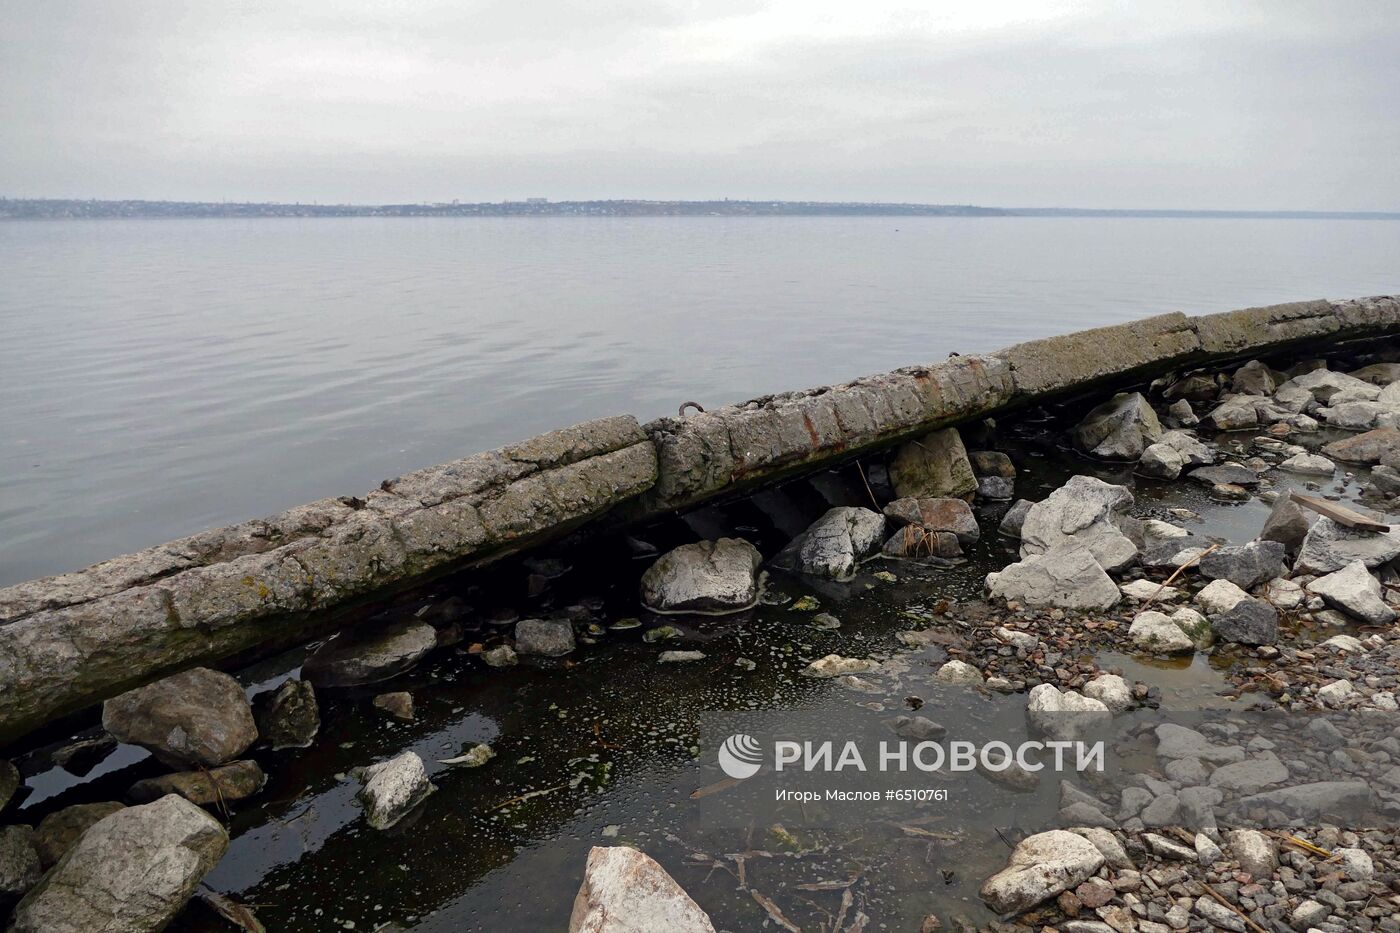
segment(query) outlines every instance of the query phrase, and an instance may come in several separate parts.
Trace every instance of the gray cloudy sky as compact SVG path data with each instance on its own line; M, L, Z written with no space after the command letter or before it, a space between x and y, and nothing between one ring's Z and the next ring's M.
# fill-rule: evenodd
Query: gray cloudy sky
M1400 2L1371 2L977 2L912 4L898 0L459 0L455 2L100 0L3 0L0 17L0 194L14 196L355 201L495 200L535 195L556 198L757 198L922 201L1037 206L1348 209L1400 209Z

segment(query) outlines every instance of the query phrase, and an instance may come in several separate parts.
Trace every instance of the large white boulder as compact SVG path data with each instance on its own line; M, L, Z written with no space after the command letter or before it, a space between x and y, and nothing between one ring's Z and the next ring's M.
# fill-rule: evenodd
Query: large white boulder
M1094 477L1081 475L1073 477L1044 500L1033 505L1022 523L1020 553L1023 558L1044 553L1071 540L1088 548L1103 570L1112 571L1128 565L1137 555L1137 547L1117 525L1118 517L1135 502L1127 487L1106 483Z
M571 933L714 933L714 928L708 916L658 863L645 854L631 847L592 847L587 860L583 881L575 898L568 929Z
M1161 437L1162 429L1157 416L1146 399L1139 393L1120 393L1108 401L1092 409L1072 432L1074 443L1079 450L1092 456L1114 460L1138 460L1146 448Z
M229 843L225 829L203 809L174 794L149 804L121 809L91 826L15 909L10 933L152 933L165 929L185 905L203 877L220 861Z
M774 559L773 564L782 569L845 581L853 578L861 560L880 548L885 536L886 520L884 515L865 508L843 506L830 509L787 545Z
M763 560L757 548L743 539L721 538L715 541L702 541L677 547L660 558L646 571L641 580L642 600L649 608L661 612L727 613L746 610L756 603L758 595L757 572Z
M1367 569L1363 561L1356 560L1342 569L1314 580L1307 585L1307 591L1322 597L1328 604L1356 618L1373 625L1385 625L1395 621L1397 613L1383 601L1381 584Z
M1106 609L1117 603L1121 595L1117 586L1096 560L1090 549L1068 540L1043 553L1034 554L1002 570L987 575L986 584L992 596L1018 601L1030 606L1048 606L1072 609Z
M1078 834L1063 830L1052 830L1030 836L1021 841L1012 852L1007 866L984 883L980 891L981 896L991 909L1001 914L1019 914L1080 884L1096 872L1104 864L1104 856L1094 844Z

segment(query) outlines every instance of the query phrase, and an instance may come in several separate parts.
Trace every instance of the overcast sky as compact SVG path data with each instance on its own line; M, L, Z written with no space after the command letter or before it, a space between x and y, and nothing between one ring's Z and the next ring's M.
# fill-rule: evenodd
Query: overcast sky
M5 0L0 5L0 194L11 196L376 202L521 198L756 198L907 201L1022 206L1346 209L1400 210L1400 2L1016 2L908 3L883 0L456 0L440 3L364 0L247 2L168 0Z

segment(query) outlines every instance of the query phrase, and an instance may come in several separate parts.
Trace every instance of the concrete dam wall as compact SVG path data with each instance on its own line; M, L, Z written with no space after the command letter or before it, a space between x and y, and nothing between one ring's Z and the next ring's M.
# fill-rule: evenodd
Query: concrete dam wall
M774 395L688 417L662 419L643 426L627 415L590 421L509 446L388 480L364 496L325 499L258 520L208 531L72 572L0 589L0 744L139 684L196 664L212 664L242 653L297 644L332 629L368 601L453 571L483 565L588 526L617 528L686 510L894 444L930 430L1010 411L1056 397L1147 380L1174 371L1400 333L1400 298L1375 297L1340 301L1317 300L1191 317L1177 313L1020 344L993 353L963 356L801 392Z

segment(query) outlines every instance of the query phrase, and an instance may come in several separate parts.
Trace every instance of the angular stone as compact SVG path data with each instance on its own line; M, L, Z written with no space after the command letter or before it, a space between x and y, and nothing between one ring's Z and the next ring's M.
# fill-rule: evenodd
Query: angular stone
M531 655L547 657L560 657L573 651L577 647L571 623L566 620L554 620L524 619L515 625L515 651L521 655Z
M844 581L853 579L861 560L879 548L885 536L886 516L864 508L844 506L830 509L787 545L773 560L773 565L781 569Z
M988 574L986 584L992 596L1021 602L1031 606L1052 606L1070 609L1108 609L1120 600L1120 592L1087 547L1072 542L1057 545L1047 552L1033 555L1000 571Z
M1271 751L1243 761L1222 766L1214 771L1209 780L1209 785L1242 794L1251 794L1262 790L1269 785L1281 783L1289 778L1289 770Z
M993 911L1003 914L1021 913L1082 883L1103 865L1104 857L1093 843L1079 835L1062 830L1052 830L1026 837L1014 849L1006 867L986 881L980 890L980 895Z
M1128 633L1134 645L1139 649L1156 654L1168 655L1195 652L1195 643L1171 618L1160 612L1150 610L1138 614L1132 622Z
M1331 442L1323 446L1322 453L1331 458L1351 463L1371 464L1380 463L1388 456L1395 457L1400 456L1400 429L1393 427L1383 427L1354 436Z
M372 701L372 705L386 714L401 721L412 722L415 717L414 706L412 694L406 691L395 691L376 695Z
M428 778L421 758L413 751L405 751L398 756L365 768L361 777L362 785L358 797L365 808L367 821L372 828L381 830L391 828L436 789Z
M104 818L126 808L122 803L110 801L71 805L48 815L39 824L35 832L35 847L43 867L47 869L56 863L89 828Z
M1309 520L1299 505L1288 495L1282 495L1276 500L1259 536L1261 540L1278 542L1284 545L1288 554L1296 554L1309 530Z
M258 695L253 700L254 714L260 736L273 751L291 748L305 748L312 744L319 730L320 712L313 685L309 681L292 679L284 682L275 689Z
M920 525L928 529L955 533L961 545L968 546L977 542L980 536L980 528L972 509L965 500L952 498L903 498L890 503L884 509L884 514L893 522L903 525Z
M1302 819L1339 818L1343 825L1360 825L1353 822L1371 805L1372 795L1370 785L1360 781L1325 781L1280 788L1242 798L1238 804L1247 812L1253 809L1278 810L1289 816Z
M1308 592L1321 596L1329 605L1369 624L1376 625L1387 625L1396 620L1396 612L1383 601L1381 584L1367 569L1363 561L1357 560L1338 571L1318 578L1309 583L1306 588Z
M18 769L8 761L0 758L0 811L4 810L22 785L23 781Z
M934 676L935 682L947 685L977 686L983 683L984 678L980 670L974 666L958 660L949 660L939 667Z
M416 621L400 621L381 627L341 633L317 648L303 663L302 677L317 687L351 687L382 682L406 672L414 667L437 646L437 632L432 626Z
M1210 615L1211 626L1218 640L1254 646L1272 644L1277 640L1278 628L1278 611L1264 601L1247 596L1226 611Z
M1174 612L1170 617L1171 621L1191 640L1197 649L1203 650L1210 647L1214 642L1214 633L1207 618L1198 612L1188 607L1183 607Z
M897 497L947 497L966 498L977 489L976 478L957 428L946 428L931 433L901 446L889 467L890 480Z
M1012 479L1016 477L1017 471L1010 457L1005 452L985 450L977 450L969 453L969 458L975 474L980 477L998 477Z
M751 543L737 538L721 538L716 541L701 541L676 548L661 557L643 575L641 583L642 600L651 610L663 612L730 613L749 609L757 600L757 572L763 557Z
M119 741L143 746L166 764L176 767L191 765L213 767L234 759L249 747L258 736L250 705L241 686L230 675L204 668L193 668L112 698L104 704L102 718L105 730Z
M1305 453L1293 455L1279 464L1281 469L1304 475L1331 476L1336 472L1336 465L1326 457Z
M1228 463L1219 465L1200 467L1189 472L1189 478L1209 486L1226 485L1249 487L1258 485L1259 476L1251 470L1237 464Z
M244 760L207 771L194 771L165 775L136 782L127 793L130 798L140 803L150 802L170 794L176 794L199 806L212 807L244 799L260 792L266 781L264 773L255 761Z
M1206 466L1215 463L1215 454L1208 446L1192 433L1184 430L1177 429L1164 432L1159 442L1173 449L1181 456L1186 467Z
M1195 600L1205 611L1209 615L1213 615L1227 611L1235 606L1239 601L1248 598L1248 594L1233 583L1227 580L1216 580L1201 589L1196 595Z
M1113 460L1137 460L1148 446L1161 437L1162 429L1157 417L1147 400L1139 393L1120 393L1089 412L1071 434L1076 448L1091 456Z
M1351 430L1364 431L1376 427L1380 416L1389 410L1378 402L1362 401L1350 401L1320 410L1320 414L1325 422L1333 427Z
M1400 532L1394 531L1378 533L1345 527L1326 517L1320 517L1313 523L1300 548L1295 567L1297 571L1315 574L1334 573L1359 559L1369 570L1400 557Z
M228 837L222 826L202 809L173 794L148 805L127 808L109 815L88 829L45 877L19 904L12 919L12 933L152 933L165 929L184 906L203 877L216 865L228 847Z
M1022 525L1020 554L1024 557L1041 554L1070 541L1087 547L1104 570L1111 571L1127 566L1137 555L1137 547L1118 525L1120 514L1133 504L1133 497L1126 487L1109 484L1094 477L1081 475L1074 477L1044 500L1032 506Z
M655 861L633 847L592 847L588 857L583 880L573 904L568 929L569 933L649 933L654 930L669 933L714 933L714 928L708 916Z
M1229 545L1221 547L1203 556L1197 565L1202 576L1211 579L1226 579L1245 590L1282 575L1285 571L1284 561L1286 550L1284 544L1269 540L1264 541L1256 540L1243 545Z
M978 478L977 494L981 499L993 501L1008 501L1014 497L1015 489L1015 480L998 476L984 476Z
M36 851L35 834L27 825L0 826L0 914L7 912L9 907L35 886L43 875L40 857Z
M1120 675L1104 673L1097 676L1083 687L1084 696L1099 701L1111 712L1115 714L1126 711L1132 702L1132 693L1127 683Z
M1173 723L1162 723L1154 730L1158 741L1157 753L1159 757L1170 760L1195 759L1216 764L1227 764L1244 760L1246 755L1244 747L1238 746L1223 746L1213 743L1198 731Z
M1022 499L1016 501L1006 512L999 525L999 532L1007 537L1016 538L1020 537L1025 518L1034 504L1029 500Z
M1059 740L1072 740L1111 717L1111 713L1104 703L1072 691L1060 691L1054 684L1040 684L1028 691L1027 714L1030 723L1035 730Z
M1346 391L1354 397L1374 399L1379 395L1379 388L1367 382L1345 374L1323 369L1315 369L1310 372L1296 376L1278 388L1295 387L1307 390L1319 404L1329 404L1338 393Z
M1181 454L1170 445L1159 442L1147 447L1139 460L1136 472L1145 476L1167 480L1176 479L1185 467L1185 461Z
M1266 881L1272 876L1277 864L1277 850L1272 840L1261 832L1250 829L1236 829L1225 834L1226 845L1232 857L1239 863L1241 870L1250 874L1255 880Z
M1271 396L1278 387L1271 369L1265 364L1257 360L1253 360L1236 370L1231 379L1231 389L1237 393L1260 396Z
M1184 426L1190 427L1199 423L1199 419L1196 415L1188 399L1181 398L1168 406L1168 415L1178 423Z

